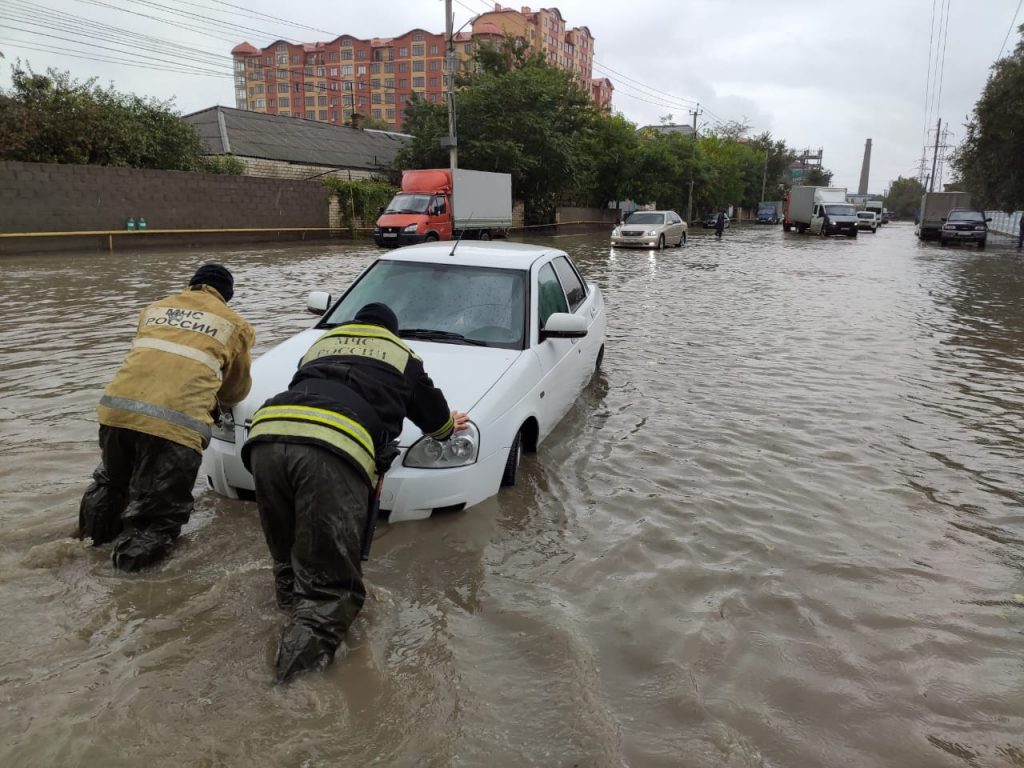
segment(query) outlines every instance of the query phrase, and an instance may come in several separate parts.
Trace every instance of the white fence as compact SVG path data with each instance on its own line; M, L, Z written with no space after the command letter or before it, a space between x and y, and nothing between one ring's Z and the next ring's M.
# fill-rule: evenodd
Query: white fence
M985 211L986 218L992 219L989 225L989 230L1009 235L1018 236L1021 218L1024 215L1024 211L1018 211L1010 213L1001 211Z

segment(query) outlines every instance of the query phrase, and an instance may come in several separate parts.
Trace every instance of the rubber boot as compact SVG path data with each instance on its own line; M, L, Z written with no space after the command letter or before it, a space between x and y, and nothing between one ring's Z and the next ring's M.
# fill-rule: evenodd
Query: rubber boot
M125 490L114 487L106 470L101 463L93 473L93 481L84 494L80 504L78 530L77 537L81 539L91 538L93 546L103 545L115 539L122 531L121 513L127 504L127 496Z
M276 679L278 683L286 683L305 671L322 671L328 667L333 660L335 649L330 642L308 626L292 622L286 627L280 642L275 663L276 669Z
M117 571L136 572L160 562L166 558L172 547L174 539L170 534L152 530L129 529L121 533L114 542L112 557L113 566Z
M290 562L280 561L275 561L273 566L275 582L275 595L277 604L280 609L290 615L294 610L296 604L294 575L294 571Z

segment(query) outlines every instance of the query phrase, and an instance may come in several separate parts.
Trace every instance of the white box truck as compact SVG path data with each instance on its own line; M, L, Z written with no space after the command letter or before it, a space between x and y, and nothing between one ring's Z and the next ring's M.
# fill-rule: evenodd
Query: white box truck
M934 240L939 239L943 223L949 211L954 208L971 208L971 199L969 194L964 192L928 192L923 195L918 220L917 234L920 240Z
M795 186L790 189L784 227L788 231L793 228L802 233L808 230L823 237L840 234L855 238L857 234L855 205L847 202L845 188L833 188L810 186Z

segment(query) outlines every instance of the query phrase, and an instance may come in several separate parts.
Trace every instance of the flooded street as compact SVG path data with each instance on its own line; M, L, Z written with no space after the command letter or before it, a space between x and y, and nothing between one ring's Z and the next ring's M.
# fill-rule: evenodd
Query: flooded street
M340 291L380 252L370 244L259 246L221 250L8 257L0 259L0 456L0 766L773 766L1024 766L1024 264L1014 252L919 245L907 223L848 241L782 234L779 227L732 227L721 242L697 227L684 248L658 252L610 250L606 233L531 237L567 251L604 292L609 314L604 370L536 455L525 458L518 486L466 512L382 527L366 570L371 596L330 670L284 687L272 686L272 659L284 620L274 605L271 568L254 503L225 500L197 487L197 511L168 563L138 576L114 574L107 547L93 549L71 538L79 501L99 456L94 405L128 349L139 309L183 285L202 259L222 260L236 275L234 308L256 327L258 353L313 322L304 300L309 289Z

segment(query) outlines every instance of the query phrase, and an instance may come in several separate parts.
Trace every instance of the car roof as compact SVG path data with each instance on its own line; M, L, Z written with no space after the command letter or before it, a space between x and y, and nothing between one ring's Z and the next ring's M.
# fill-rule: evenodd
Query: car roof
M512 242L463 240L456 245L455 241L432 242L403 247L382 255L379 259L384 260L419 262L431 262L511 269L529 270L532 264L545 255L558 256L568 256L564 251L546 246Z
M965 207L958 207L954 208L951 208L949 212L951 213L957 211L965 211L979 213L984 213L981 209Z
M658 214L677 213L673 210L638 210L630 212L630 216L637 214Z

